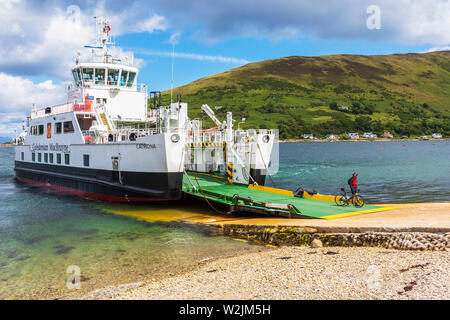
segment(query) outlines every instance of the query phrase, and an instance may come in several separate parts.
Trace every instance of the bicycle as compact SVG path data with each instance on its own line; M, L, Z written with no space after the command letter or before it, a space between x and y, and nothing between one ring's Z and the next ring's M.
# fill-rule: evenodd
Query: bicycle
M365 204L364 200L359 196L359 188L357 191L354 195L348 195L344 188L341 188L342 193L338 195L335 196L335 201L336 205L341 206L347 206L351 204L349 203L353 203L355 207L363 207Z

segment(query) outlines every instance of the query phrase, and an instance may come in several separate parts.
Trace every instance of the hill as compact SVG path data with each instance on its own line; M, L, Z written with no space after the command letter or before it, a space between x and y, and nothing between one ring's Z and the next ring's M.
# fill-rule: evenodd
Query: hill
M174 94L183 90L183 101L189 103L189 114L191 118L200 117L200 107L204 102L211 106L222 106L217 112L219 118L224 119L227 111L232 111L235 119L246 118L246 123L240 127L279 128L281 138L297 138L306 133L321 135L354 131L370 131L381 134L386 129L397 135L415 136L437 132L450 135L450 50L420 54L401 54L368 56L360 55L335 55L312 57L293 56L252 63L218 74L202 78L183 86L174 89ZM163 102L170 101L170 92L166 90L163 94Z

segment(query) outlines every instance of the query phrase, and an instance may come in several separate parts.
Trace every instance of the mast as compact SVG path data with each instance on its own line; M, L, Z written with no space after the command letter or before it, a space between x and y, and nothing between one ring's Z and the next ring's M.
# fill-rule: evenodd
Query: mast
M102 51L103 62L108 63L108 59L111 55L108 49L108 46L113 46L116 44L111 40L111 36L110 32L111 30L110 23L110 19L99 16L95 16L94 18L96 22L96 38L92 45L86 45L83 47L92 49L92 55L93 61L96 57L95 52L96 49L101 49Z

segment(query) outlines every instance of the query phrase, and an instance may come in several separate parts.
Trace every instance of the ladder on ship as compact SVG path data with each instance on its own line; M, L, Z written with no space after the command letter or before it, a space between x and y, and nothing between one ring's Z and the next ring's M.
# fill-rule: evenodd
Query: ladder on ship
M111 132L111 128L107 119L105 113L101 113L99 114L102 121L103 125L107 126L109 132L110 130Z

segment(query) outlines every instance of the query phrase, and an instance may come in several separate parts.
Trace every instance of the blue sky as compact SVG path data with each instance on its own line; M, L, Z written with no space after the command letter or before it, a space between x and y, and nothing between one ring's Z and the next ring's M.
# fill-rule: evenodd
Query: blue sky
M182 85L202 77L214 74L252 62L295 55L310 56L334 54L383 54L450 50L450 0L324 0L320 1L302 0L223 0L219 1L201 0L125 0L0 0L0 18L2 25L0 32L0 136L11 136L29 111L32 103L36 103L38 107L64 102L65 96L64 86L70 79L70 68L73 64L76 50L93 40L94 16L99 15L111 18L111 28L117 44L125 51L134 51L138 62L141 66L140 82L146 83L152 90L165 90L170 88L171 76L171 56L172 46L168 39L177 34L174 86Z

